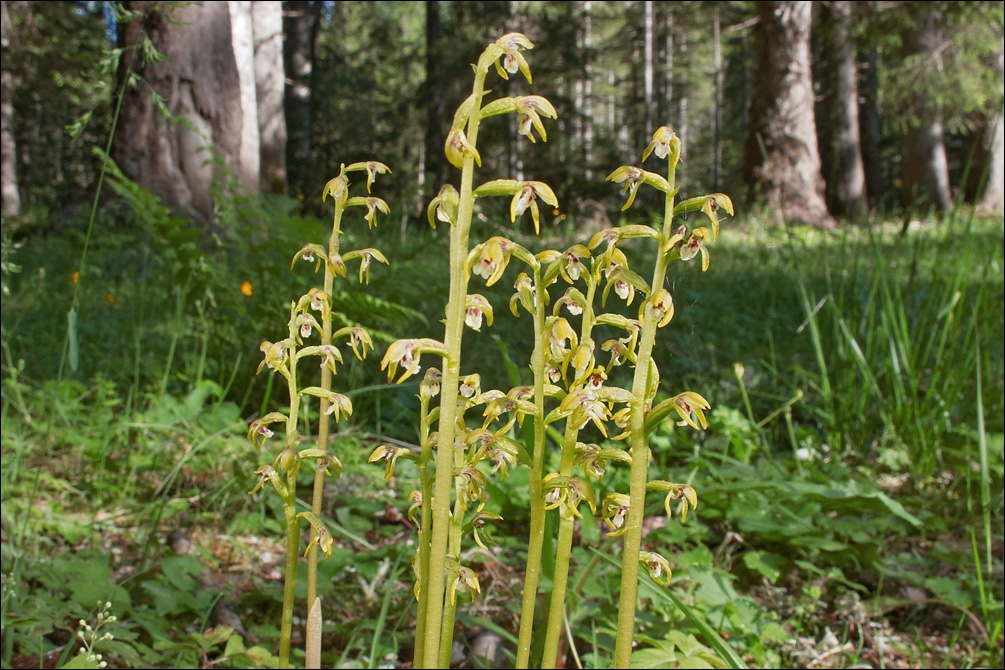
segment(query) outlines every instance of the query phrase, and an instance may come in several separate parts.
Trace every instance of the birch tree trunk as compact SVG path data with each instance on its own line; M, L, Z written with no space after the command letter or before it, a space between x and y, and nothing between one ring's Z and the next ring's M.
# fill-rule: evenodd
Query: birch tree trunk
M0 65L0 210L3 216L17 216L20 212L20 197L17 178L17 156L14 129L14 111L12 99L13 87L13 76L8 66L9 60L10 18L6 1L0 4L0 43L3 55Z
M745 157L745 180L748 186L748 198L765 200L783 220L829 227L834 224L826 209L816 135L809 46L810 24L810 2L762 2L757 4L758 22L755 28L755 78L750 105L749 125Z
M284 109L285 91L285 72L283 54L283 32L282 5L276 2L256 1L252 6L255 81L258 121L260 175L259 180L261 192L286 194L287 190L286 155L287 134Z

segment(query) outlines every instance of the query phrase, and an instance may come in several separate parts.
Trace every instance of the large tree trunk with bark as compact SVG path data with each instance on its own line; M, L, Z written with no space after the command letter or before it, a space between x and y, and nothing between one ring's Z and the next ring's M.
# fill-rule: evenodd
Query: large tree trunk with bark
M163 60L134 66L145 85L127 88L112 153L125 174L181 211L206 218L213 212L211 184L218 177L212 161L211 149L249 192L258 194L260 183L260 137L255 80L253 25L250 2L216 2L178 7L167 15L157 10L158 2L128 2L128 8L148 13L144 20L125 24L122 36L123 47L140 45L146 31L154 47L164 56ZM127 76L133 50L124 54L120 76ZM165 118L157 102L162 100L163 108L176 119Z
M755 79L751 101L745 159L745 180L748 186L748 199L766 201L783 220L823 226L834 225L824 202L824 188L816 136L809 42L810 32L810 2L762 2L757 4L758 22L755 28Z
M14 216L20 214L20 197L17 178L17 156L14 129L14 111L12 99L13 89L13 77L8 65L9 61L10 18L6 1L0 5L0 45L2 45L2 63L0 63L0 210L3 216Z
M818 107L818 132L823 175L826 183L826 199L829 211L836 216L857 219L865 213L865 178L860 146L857 75L853 44L850 39L852 12L852 3L846 0L820 4L821 12L822 94Z
M902 157L902 204L906 207L931 206L940 211L947 211L951 205L948 169L941 110L933 99L935 95L923 85L917 87L912 102L917 118L910 126L904 138ZM945 37L942 24L942 5L938 2L911 2L908 8L915 20L915 30L909 32L904 38L904 52L906 57L917 57L927 61L923 67L940 68L941 51Z

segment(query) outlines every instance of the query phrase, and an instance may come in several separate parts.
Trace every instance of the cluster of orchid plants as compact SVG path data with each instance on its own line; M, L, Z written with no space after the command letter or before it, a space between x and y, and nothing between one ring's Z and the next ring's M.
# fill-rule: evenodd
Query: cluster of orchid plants
M372 161L342 166L339 175L327 183L322 194L323 199L332 196L335 208L332 231L326 247L319 244L306 244L295 254L291 268L300 260L314 265L315 274L324 266L323 287L314 287L290 305L287 336L276 342L265 341L260 345L264 356L258 370L268 369L286 379L290 402L288 414L273 412L251 422L247 438L258 447L273 435L272 425L285 424L285 445L272 465L263 465L256 469L261 478L251 494L270 484L282 499L285 519L287 552L279 657L279 667L288 667L300 541L300 520L310 524L310 540L305 552L308 562L307 599L309 603L306 640L308 667L320 667L321 602L316 594L318 549L330 556L334 541L321 517L325 475L340 476L342 463L329 448L331 420L352 414L352 403L348 397L332 390L333 377L343 360L339 345L348 345L356 357L362 360L373 343L367 331L359 326L346 326L334 331L332 295L335 278L347 276L347 264L359 260L359 282L368 281L371 261L388 262L381 252L373 248L343 252L340 248L343 214L351 207L364 207L368 226L375 226L377 212L389 213L387 202L369 194L376 175L391 172L383 163ZM311 397L319 398L318 438L316 444L303 445L298 428L301 405ZM315 472L310 512L297 512L297 477L303 460L314 462ZM298 382L298 364L312 362L321 368L320 386L305 386ZM365 172L367 196L349 197L349 176L356 172Z
M709 402L691 390L656 403L661 376L653 357L656 333L674 318L674 302L664 285L669 262L700 257L703 271L709 265L706 245L717 238L720 213L734 213L729 197L718 193L676 202L675 174L681 155L680 139L665 127L656 131L641 160L653 155L668 162L666 177L631 165L619 167L607 179L624 184L629 208L643 183L665 193L663 226L627 225L598 232L586 244L535 253L508 239L496 236L471 248L469 238L475 199L493 196L511 197L511 221L530 210L536 232L540 224L538 200L553 208L559 205L553 190L543 182L497 179L474 187L474 169L482 164L477 146L480 121L499 114L517 113L520 133L532 141L547 138L542 118L556 118L555 108L542 96L504 97L484 104L485 80L492 68L504 79L519 72L531 83L531 73L523 52L534 47L524 35L511 32L487 47L477 62L472 92L455 114L444 148L449 162L461 171L459 188L446 184L427 208L429 223L450 225L449 292L443 340L407 339L391 343L381 361L390 381L401 382L422 372L422 356L437 358L440 367L427 367L419 384L420 430L418 452L397 445L379 445L368 460L383 463L388 480L401 460L417 463L420 489L410 493L409 517L418 527L417 549L412 561L418 605L413 664L415 668L449 666L458 593L480 591L477 569L462 562L466 540L486 549L492 542L487 528L502 518L491 510L486 488L489 476L505 477L509 468L529 467L530 525L516 667L529 667L547 512L558 510L556 555L541 667L555 667L562 628L574 528L583 503L604 520L612 537L623 536L623 571L614 666L630 666L640 564L658 583L669 584L671 565L662 554L642 550L643 511L647 492L663 496L668 516L677 502L681 519L698 504L696 491L688 484L649 479L648 433L674 412L680 424L703 429ZM253 442L271 434L268 424L286 422L287 444L272 466L261 466L262 483L271 482L284 501L290 546L280 659L288 662L292 590L298 556L299 519L312 525L308 567L313 578L317 547L329 552L332 540L320 518L320 484L329 465L338 472L338 458L327 449L327 420L320 425L319 444L303 449L296 428L298 400L306 395L320 397L323 416L351 413L349 399L331 391L331 378L340 355L334 343L345 338L359 357L371 344L364 330L350 327L331 333L331 283L334 275L346 276L345 262L359 258L361 282L371 260L387 261L374 249L338 254L341 211L352 205L366 206L368 222L387 205L372 197L347 198L347 173L366 170L368 191L375 174L389 171L381 163L350 165L324 189L336 200L335 225L327 249L307 244L295 258L325 264L325 289L313 289L292 306L287 339L263 343L264 365L286 377L292 402L289 415L273 413L253 423L249 435ZM493 307L485 297L467 290L473 274L490 286L502 279L512 260L520 263L509 308L515 317L528 316L533 323L532 384L504 391L482 389L478 373L462 374L462 343L465 327L477 331L494 321ZM295 513L295 480L301 459L317 462L313 512ZM623 242L646 237L656 246L653 276L649 281L630 269ZM600 502L594 489L611 463L625 464L631 471L629 492L609 492ZM324 370L321 387L297 388L295 363L304 356L317 356ZM312 660L312 623L320 631L320 609L309 579L308 668ZM637 318L604 311L613 291ZM533 444L523 444L513 436L529 417L533 425ZM701 211L709 225L691 226L677 222L680 215ZM607 439L602 446L579 440L589 424ZM318 347L301 344L315 329L322 333ZM615 379L631 377L629 388L615 386ZM321 313L320 325L310 311Z

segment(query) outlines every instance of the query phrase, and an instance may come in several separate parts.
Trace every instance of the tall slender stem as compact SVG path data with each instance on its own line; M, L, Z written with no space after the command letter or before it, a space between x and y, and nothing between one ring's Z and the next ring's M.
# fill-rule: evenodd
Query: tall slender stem
M544 654L542 661L542 668L555 668L557 661L558 646L561 640L572 543L575 523L575 516L569 508L561 505L558 538L556 545L556 558L551 599L547 624ZM599 278L599 268L593 268L588 279L589 283L582 318L582 325L580 331L580 342L586 342L591 338L594 321L593 303ZM559 475L566 477L571 477L579 431L567 422L563 443Z
M317 540L318 530L311 524L310 536L311 544L308 554L307 573L307 597L308 615L315 602L317 589L318 545ZM327 397L321 397L320 402L317 449L323 452L327 451L329 442L330 416L327 411L330 401ZM315 467L311 510L316 516L321 516L324 488L325 469ZM332 258L338 251L338 240L342 208L336 200L333 228L329 241L328 257ZM322 345L331 345L332 331L331 309L329 309L322 320ZM331 298L333 290L334 277L329 264L325 263L324 292ZM332 371L325 365L321 373L321 388L330 392L332 385Z
M278 668L290 668L289 660L292 632L292 622L299 555L299 523L296 510L296 474L290 474L287 478L288 498L284 500L284 511L286 530L286 561L284 591L279 652Z
M545 366L544 343L544 329L546 317L540 269L534 268L534 286L537 299L535 304L534 325L535 348L532 355L532 365L534 373L534 388L536 411L534 419L534 447L528 481L530 501L530 523L527 558L516 662L516 668L528 668L533 629L544 536L545 514L542 486L543 466L546 435L544 397Z
M432 450L429 440L428 428L429 398L423 394L420 398L420 442L421 450L419 464L421 495L421 520L419 530L418 545L419 581L420 587L416 622L417 640L425 633L428 596L428 582L430 551L430 537L432 488L429 476L428 465L432 455ZM424 645L416 642L413 657L413 668L423 668Z
M657 327L657 320L650 302L646 307L633 382L633 396L630 419L632 464L631 469L630 498L623 554L622 579L614 667L630 667L637 595L639 563L645 502L645 491L648 475L648 439L645 433L646 396L647 387ZM673 216L676 160L671 159L668 171L669 190L666 194L664 220L659 243L660 247L650 286L654 294L664 283L669 255L663 251L663 243L670 238Z
M468 241L474 201L473 192L474 157L468 155L463 161L458 215L451 232L450 257L450 286L444 342L448 355L443 360L443 376L438 435L437 459L434 486L432 533L430 550L429 573L423 576L428 590L424 658L427 668L438 662L445 587L445 575L450 519L450 500L453 481L453 446L456 427L455 423L459 390L461 344L463 334L467 288L464 267L468 252ZM467 138L471 145L476 146L482 93L487 68L479 66L477 70L473 88L474 104L468 124Z

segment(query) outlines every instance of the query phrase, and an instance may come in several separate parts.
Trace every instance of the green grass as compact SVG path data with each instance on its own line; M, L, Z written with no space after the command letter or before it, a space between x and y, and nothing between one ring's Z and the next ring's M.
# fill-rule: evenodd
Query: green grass
M708 430L696 435L667 422L652 434L655 468L698 489L699 506L684 524L655 525L645 538L648 548L675 547L671 594L641 591L639 667L718 663L732 652L749 666L885 664L1002 665L1003 422L1005 299L1002 223L960 217L899 233L899 224L844 229L837 233L770 227L753 220L724 227L706 275L694 264L681 264L668 282L678 310L659 351L665 394L697 389L713 403ZM285 301L311 284L303 270L290 274L288 260L304 240L323 235L324 224L298 215L290 201L272 201L239 217L232 232L212 226L189 241L187 223L143 223L131 209L113 205L98 212L81 293L77 332L81 365L73 380L55 382L82 223L71 221L61 234L24 230L26 245L10 252L23 271L4 277L2 423L3 662L23 668L67 650L82 618L94 624L96 600L112 602L112 640L98 642L96 649L120 667L269 664L282 591L265 556L279 552L279 510L268 497L249 496L262 455L243 439L244 419L276 408L265 375L251 375ZM389 338L431 336L437 329L446 287L434 264L446 256L445 237L410 221L414 231L404 243L395 229L350 230L352 246L379 246L392 265L373 269L367 296L346 303L348 319L375 324L385 335L373 356L346 371L356 411L334 445L347 469L325 496L337 549L320 567L325 609L323 664L376 668L385 656L410 659L414 611L407 541L415 532L402 520L414 474L401 466L391 488L382 482L382 469L365 463L376 435L415 442L415 387L387 385L376 364ZM482 630L515 631L526 517L525 473L519 470L489 492L503 520L493 530L498 552L473 555L485 593L462 610L458 639L470 641ZM584 521L574 551L565 650L569 661L602 668L612 651L620 573L599 556L617 559L619 545ZM522 375L531 344L504 308L511 289L505 279L484 294L498 307L495 326L465 341L487 387L508 387L507 355ZM244 640L214 626L213 607L221 597L233 601L249 634ZM170 530L186 530L193 542L192 554L175 555L164 543ZM150 239L187 255L142 252ZM245 279L255 287L252 297L239 292Z

